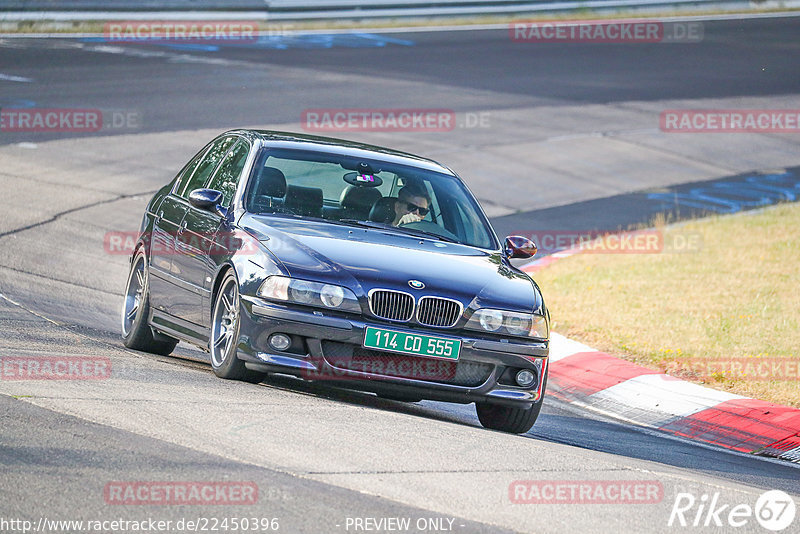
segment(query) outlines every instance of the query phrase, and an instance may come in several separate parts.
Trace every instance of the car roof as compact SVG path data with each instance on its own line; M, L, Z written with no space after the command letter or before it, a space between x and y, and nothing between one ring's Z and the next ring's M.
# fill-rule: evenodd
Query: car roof
M370 159L376 159L398 164L421 168L455 177L457 175L450 169L432 160L401 151L368 144L328 137L277 131L249 129L238 129L226 132L222 135L236 134L254 141L260 141L268 147L302 150L310 150Z

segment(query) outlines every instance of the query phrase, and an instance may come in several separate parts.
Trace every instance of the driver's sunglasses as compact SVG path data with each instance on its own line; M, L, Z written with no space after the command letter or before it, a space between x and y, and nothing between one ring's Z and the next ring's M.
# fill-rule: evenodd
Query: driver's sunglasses
M406 202L407 208L409 212L413 212L416 211L420 214L419 215L423 217L427 215L430 209L421 207L409 202Z

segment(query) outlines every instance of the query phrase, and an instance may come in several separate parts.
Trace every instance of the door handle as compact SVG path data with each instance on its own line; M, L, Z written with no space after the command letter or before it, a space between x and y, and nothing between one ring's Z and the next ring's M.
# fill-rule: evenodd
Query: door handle
M187 224L185 220L181 222L178 232L180 234L184 234L182 233L186 230Z

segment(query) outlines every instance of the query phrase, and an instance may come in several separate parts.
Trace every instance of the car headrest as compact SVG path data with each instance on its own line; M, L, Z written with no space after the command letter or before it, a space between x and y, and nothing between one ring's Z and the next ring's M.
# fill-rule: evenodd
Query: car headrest
M395 217L395 209L394 211L395 202L399 199L396 197L383 197L378 199L372 207L369 214L369 220L374 222L391 223Z
M358 187L351 185L344 189L340 197L340 206L344 209L346 216L361 219L366 218L375 202L381 197L381 194L376 188Z
M279 169L272 167L265 167L261 169L260 175L255 188L254 196L284 197L286 195L287 185L286 179L284 173Z
M323 197L322 189L316 188L297 186L287 186L284 207L296 214L305 216L322 217Z

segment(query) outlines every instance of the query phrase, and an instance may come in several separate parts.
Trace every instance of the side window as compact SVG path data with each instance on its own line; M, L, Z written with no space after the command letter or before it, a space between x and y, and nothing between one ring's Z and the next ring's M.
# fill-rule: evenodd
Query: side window
M250 151L249 143L240 140L225 156L218 170L206 187L212 189L222 192L223 196L222 207L228 207L232 199L238 184L239 179Z
M175 194L179 194L186 186L187 181L190 179L196 169L202 158L206 153L211 145L209 144L196 154L192 159L180 172L173 190Z
M194 190L203 187L221 159L226 153L228 149L236 138L232 137L226 137L215 142L200 161L190 179L186 180L185 186L182 181L182 189L176 190L176 194L184 198L188 198L189 194Z

